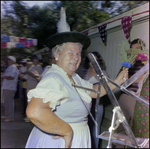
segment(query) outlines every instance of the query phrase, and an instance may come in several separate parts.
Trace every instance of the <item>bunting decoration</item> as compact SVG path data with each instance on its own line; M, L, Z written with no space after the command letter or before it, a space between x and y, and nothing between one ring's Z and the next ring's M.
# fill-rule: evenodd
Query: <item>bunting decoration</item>
M106 37L107 35L106 30L107 24L105 24L103 25L98 27L98 28L100 35L100 36L102 40L106 47Z
M115 20L105 23L98 27L96 26L97 27L93 27L89 29L82 32L83 33L87 35L88 35L88 31L91 29L93 29L98 28L99 34L100 32L100 37L101 37L103 42L105 45L106 47L106 38L107 40L106 34L107 36L106 30L107 24L109 24L119 20L121 20L122 27L126 38L128 41L129 43L130 41L130 27L132 19L132 17L143 14L144 13L149 13L149 10L147 10L145 11L131 15L132 16L127 16L119 18L118 18Z
M88 36L88 30L87 30L82 33Z
M122 18L121 22L123 31L124 31L125 36L128 41L129 42L130 42L129 37L130 39L130 35L129 28L131 24L132 18L132 16L126 16Z
M29 47L36 46L38 41L37 39L26 38L20 37L11 36L3 35L1 33L1 48L14 48L25 47Z

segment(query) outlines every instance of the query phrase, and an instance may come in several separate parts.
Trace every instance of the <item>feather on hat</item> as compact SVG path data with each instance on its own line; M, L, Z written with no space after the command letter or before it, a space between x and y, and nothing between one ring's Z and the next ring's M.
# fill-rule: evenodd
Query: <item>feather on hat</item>
M57 26L58 30L57 28L58 33L63 32L70 32L70 27L66 21L66 15L65 10L62 6L61 8L60 15L60 19L58 23L57 22Z
M82 44L83 46L83 50L87 49L89 46L91 42L90 38L86 35L82 33L73 31L70 31L70 27L66 20L66 15L65 10L62 6L61 8L60 15L60 19L57 24L57 29L58 33L51 36L46 39L46 45L51 49L57 45L68 42L78 42Z

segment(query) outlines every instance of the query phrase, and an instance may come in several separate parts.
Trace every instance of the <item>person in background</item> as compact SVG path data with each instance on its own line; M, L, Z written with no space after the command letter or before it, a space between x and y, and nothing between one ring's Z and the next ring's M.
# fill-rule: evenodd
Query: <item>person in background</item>
M0 118L5 118L4 122L9 122L14 121L14 111L15 105L14 98L17 88L17 84L19 71L16 66L15 64L16 62L16 58L13 56L8 56L7 58L8 66L3 76L2 75L3 83L2 87L3 91L3 95L5 106L5 116L4 116Z
M32 70L34 71L32 72L38 81L40 81L44 75L47 71L47 70L51 68L52 64L56 64L56 62L55 58L52 53L53 52L49 52L49 65L45 67L42 74L40 75L36 70Z
M41 58L39 57L37 56L39 55L33 55L32 57L32 61L33 63L27 70L24 74L28 74L28 77L26 81L26 87L27 93L26 94L30 91L28 90L34 89L38 83L38 81L36 77L34 76L32 72L34 71L32 70L36 70L39 74L42 74L43 70L41 64L40 66L39 62ZM27 116L24 120L26 121L24 122L30 122L30 121Z
M136 100L135 98L131 96L126 94L127 93L122 93L119 98L118 102L126 118L126 119L130 126L132 126L133 118L135 107ZM141 95L142 85L143 87L143 81L145 77L145 74L144 74L138 78L135 82L130 85L127 89L136 95L139 96ZM142 61L138 60L135 60L135 61L129 69L129 78L133 75L144 66L144 62L143 64ZM143 50L143 48L144 47L146 47L144 41L140 40L142 39L136 38L138 39L134 39L130 44L130 48L133 48ZM118 133L126 134L124 130L124 128L121 123L118 128ZM116 148L121 148L125 146L119 144L118 144L117 143ZM141 45L143 45L144 46L142 47ZM120 72L122 69L121 67L121 69Z
M83 79L88 81L94 85L95 85L99 82L97 76L97 75L94 68L93 67L89 59L88 58L87 56L85 59L84 66L83 64L84 69L82 69L83 72L80 71L79 74ZM99 138L96 137L96 127L91 117L89 115L88 117L88 122L91 134L91 138L92 148L98 148L99 142ZM99 53L95 51L96 52L91 52L95 57L102 70L104 74L104 75L108 77L108 75L106 71L106 67L104 61L102 57ZM98 106L98 125L100 126L102 120L103 112L103 106L102 99L101 97L100 102ZM96 104L96 99L92 99L92 103L91 112L94 118L95 120L96 118L95 112ZM99 129L98 132L99 133L100 133Z
M19 77L22 82L21 86L22 88L22 92L23 96L22 94L23 98L22 97L23 105L23 114L22 112L24 119L26 117L26 113L27 101L27 97L26 92L27 94L26 86L26 82L28 78L28 74L25 74L25 73L27 70L27 60L25 59L24 58L21 62L22 66L20 68L19 73Z
M145 106L141 103L137 101L136 101L134 113L133 118L132 127L131 127L133 132L135 136L136 137L144 139L147 138L148 140L149 136L149 109L148 105L147 107ZM145 100L149 102L149 73L146 78L147 79L144 79L143 87L142 88L141 93L141 97L144 97Z
M5 59L1 59L1 102L4 106L3 92L2 86L3 82L3 80L2 76L4 75L5 71L8 66L7 65L7 60Z

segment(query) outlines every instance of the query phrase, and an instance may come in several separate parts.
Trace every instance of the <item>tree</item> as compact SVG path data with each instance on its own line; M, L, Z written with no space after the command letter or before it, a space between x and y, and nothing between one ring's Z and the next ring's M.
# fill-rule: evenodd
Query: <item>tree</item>
M4 4L2 5L5 10L5 14L4 14L2 19L6 21L6 20L9 21L9 26L7 26L11 31L11 35L21 37L27 37L28 35L27 29L27 25L28 17L27 19L28 14L28 10L27 7L24 2L20 1L4 1Z
M5 13L3 15L1 19L1 33L5 35L12 36L20 37L31 38L30 34L29 36L29 31L27 26L28 22L28 7L26 6L24 2L20 1L4 1L3 8L5 9ZM5 56L4 57L8 55L14 55L19 61L24 58L29 58L32 54L33 53L35 48L34 47L31 47L27 48L20 48L2 49L1 51L1 55Z
M143 4L149 2L147 1L115 1L115 3L113 3L112 8L114 7L115 8L111 11L110 16L113 17L116 15L118 15L122 13L130 10ZM109 7L109 2L107 6L107 2L105 6L106 8ZM111 0L110 2L112 2Z

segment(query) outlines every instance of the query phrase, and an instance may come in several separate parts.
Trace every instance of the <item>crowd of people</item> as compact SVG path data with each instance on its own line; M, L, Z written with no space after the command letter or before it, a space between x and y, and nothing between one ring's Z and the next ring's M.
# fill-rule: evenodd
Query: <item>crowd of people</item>
M43 67L40 63L41 59L42 58L35 54L33 54L30 62L25 59L22 59L20 62L16 63L16 58L13 56L8 56L5 61L3 58L3 63L1 69L1 104L2 102L5 106L5 116L1 116L2 120L3 118L5 122L9 122L14 121L14 106L15 108L14 101L14 97L18 97L21 101L22 99L22 115L24 119L25 122L30 122L30 121L26 115L26 108L28 103L27 100L27 94L29 90L35 88L39 81L40 81L41 77L51 66L55 61L54 57L50 53L49 60L49 65L43 68Z
M28 148L70 148L98 148L99 138L96 137L95 125L89 115L90 110L95 119L95 109L97 93L82 89L73 87L72 84L84 87L91 89L98 90L98 81L96 73L88 57L86 57L82 71L77 71L81 62L81 52L89 47L91 42L90 38L86 35L78 32L72 32L68 26L64 29L60 29L64 25L61 25L61 18L58 26L59 32L47 38L46 44L51 50L49 57L49 65L42 69L42 67L39 63L39 58L36 54L32 56L32 62L29 66L25 58L22 60L19 69L15 66L16 58L13 56L8 56L7 59L8 65L2 77L3 81L2 87L3 91L3 98L5 105L5 115L4 117L6 122L14 121L14 98L17 88L18 78L20 81L22 86L23 110L23 114L25 122L31 122L35 125L30 134L25 147ZM130 114L126 114L126 109L130 103L134 100L129 97L124 98L123 96L129 96L122 94L119 99L119 103L126 118L133 121L138 118L134 116L137 109L135 109L143 106L135 104L130 108L132 112ZM149 76L144 83L144 75L134 83L141 84L134 90L132 86L132 91L139 96L141 95L149 100L148 88ZM114 81L116 83L120 85L124 83L128 78L141 68L143 64L136 68L134 72L131 69L135 69L136 61L129 70L127 69L121 70ZM92 52L99 64L105 76L109 77L106 70L105 62L99 52ZM103 113L103 104L101 99L98 108L98 124L101 124ZM149 132L143 128L139 128L133 127L137 123L133 122L132 125L135 135L140 130L147 134ZM102 85L100 97L106 96L106 91ZM112 84L108 83L111 89L112 91L117 87ZM145 119L143 123L149 128L148 124L145 121L149 122L149 119ZM141 110L141 114L148 116L146 111ZM61 14L65 13L63 8L61 8ZM132 47L138 44L138 43L133 42ZM137 137L143 137L143 133L142 135ZM139 49L140 47L134 47ZM140 120L138 120L139 124Z

